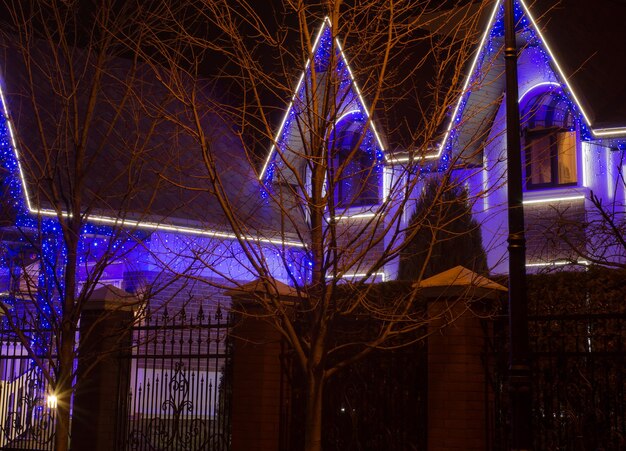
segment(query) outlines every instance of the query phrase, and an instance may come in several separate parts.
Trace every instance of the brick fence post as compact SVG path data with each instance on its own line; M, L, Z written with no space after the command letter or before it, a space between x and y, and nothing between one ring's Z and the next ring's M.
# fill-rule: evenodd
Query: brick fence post
M497 305L496 301L507 288L462 267L457 267L423 281L419 285L423 295L429 299L427 310L429 319L428 330L428 413L428 451L483 451L489 449L491 433L490 411L493 397L487 381L487 369L485 363L486 338L493 329L491 316Z
M490 396L488 391L485 366L483 361L485 350L485 329L481 324L481 319L468 309L465 300L452 300L438 299L429 303L428 308L429 317L434 318L429 325L428 352L428 451L483 451L488 449L488 400ZM453 318L453 323L446 325L448 318Z
M278 451L280 447L281 394L284 389L282 382L281 344L283 338L271 323L272 319L259 303L259 297L268 296L268 290L273 290L272 296L278 296L284 303L294 299L296 293L294 289L277 281L271 280L266 283L258 280L226 293L233 298L232 308L234 312L238 312L239 318L233 330L233 370L231 423L232 427L232 440L231 451Z
M85 305L81 316L80 331L80 342L76 389L74 397L71 450L109 451L117 448L116 440L119 429L124 427L128 417L128 398L131 362L130 358L132 342L133 305L137 302L137 298L118 288L111 286L106 286L95 290Z

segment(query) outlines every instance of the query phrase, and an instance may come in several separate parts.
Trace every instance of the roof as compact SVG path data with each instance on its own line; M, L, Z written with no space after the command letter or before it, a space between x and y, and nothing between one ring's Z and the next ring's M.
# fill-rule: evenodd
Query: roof
M545 0L516 0L515 5L516 18L521 26L518 30L519 68L518 73L520 85L524 83L522 75L532 73L529 64L537 64L536 73L544 73L543 77L553 85L560 84L590 127L591 134L598 137L623 135L626 131L626 90L619 76L626 64L621 47L625 33L616 17L626 17L626 2L614 0L615 8L596 8L587 0L563 0L556 2ZM484 22L481 41L475 48L474 57L466 72L463 89L445 121L446 132L441 135L443 139L429 153L429 158L438 157L452 148L455 157L460 156L462 160L455 163L482 164L482 155L479 151L488 137L505 90L503 44L503 0L491 0L487 9L489 20ZM397 161L405 161L407 157L403 156Z
M460 265L455 267L414 284L414 288L420 288L423 294L427 296L449 296L470 295L484 297L491 297L496 296L500 293L509 291L507 288Z
M623 26L623 20L626 16L626 2L619 0L610 0L610 7L600 7L588 0L517 0L516 5L517 20L523 15L528 20L527 24L536 34L537 43L545 53L558 80L564 85L569 96L575 101L593 130L622 127L626 126L626 90L621 75L626 68L626 55L623 50L623 44L626 40L626 32ZM498 52L499 62L493 64L501 79L498 83L490 79L483 81L483 85L492 84L492 89L497 85L504 89L503 62L503 52ZM498 38L495 42L503 46L503 38ZM499 0L497 4L500 8L503 2ZM535 43L531 42L526 44L532 47ZM520 48L525 44L518 42ZM497 23L494 27L502 26Z
M602 4L589 0L562 0L555 2L551 0L526 0L530 10L554 55L579 99L584 110L589 113L593 128L602 128L626 126L626 86L623 81L626 70L626 53L623 46L626 41L626 28L624 22L626 15L626 2L622 0L605 0Z
M92 208L91 213L184 227L227 230L225 215L211 188L200 150L181 124L188 124L191 119L177 99L158 82L149 68L137 66L122 58L109 58L107 62L102 88L96 103L96 121L89 131L88 150L92 167L85 181L84 204ZM610 7L598 7L589 0L562 0L556 4L549 0L527 0L528 5L565 75L596 127L626 126L626 86L622 81L626 61L622 47L626 34L622 22L626 14L626 1L608 0ZM65 151L72 143L66 125L71 118L63 109L69 93L60 82L67 74L60 72L55 79L50 48L37 43L29 54L32 79L28 78L27 62L15 50L14 43L5 40L0 56L0 65L9 113L14 122L28 189L34 209L49 208L52 186L70 193L75 179L60 171L51 179L50 164L73 156ZM224 180L223 191L232 208L251 231L263 231L269 236L293 232L297 224L287 224L287 230L281 231L280 213L260 196L261 189L234 125L213 109L211 83L198 79L191 84L198 90L201 122L210 140L217 170ZM407 147L414 142L412 134L426 124L436 102L431 90L422 88L435 84L435 78L450 75L456 65L441 67L432 52L430 39L417 39L400 52L390 70L397 72L420 63L395 89L397 96L390 95L375 113L374 118L391 149ZM74 67L81 78L81 88L77 92L79 111L84 113L92 74L93 58L76 49ZM451 40L450 28L439 26L446 23L437 12L418 20L415 27L434 30L444 39ZM351 57L348 42L345 47L358 83L367 79L367 52ZM479 14L466 30L473 43L476 29L484 28L488 14ZM132 88L128 102L116 120L114 115L129 81ZM464 11L474 14L479 1L451 11L452 16L466 18ZM37 98L38 113L30 100ZM44 148L51 149L46 160ZM493 0L479 4L494 5Z
M181 86L197 96L196 106L199 120L207 138L210 155L204 155L193 136L194 118L179 98L159 81L154 67L117 57L107 57L102 65L84 50L72 49L72 61L66 61L47 44L31 41L28 51L19 51L16 42L6 38L0 45L0 67L6 106L14 128L22 171L31 212L50 211L56 200L65 211L80 177L84 177L81 193L83 212L89 212L92 219L125 220L127 224L174 226L178 230L229 231L228 220L218 199L204 159L210 157L223 184L221 190L229 209L248 228L242 233L276 240L291 231L279 228L279 213L261 197L261 189L233 124L214 106L212 84L205 80L182 80ZM94 118L86 132L83 119L90 106L89 102L96 67L103 69L101 81L93 102ZM73 173L78 153L76 139L84 130L87 135L84 169ZM74 71L75 83L69 80L69 70ZM164 69L160 77L170 76Z

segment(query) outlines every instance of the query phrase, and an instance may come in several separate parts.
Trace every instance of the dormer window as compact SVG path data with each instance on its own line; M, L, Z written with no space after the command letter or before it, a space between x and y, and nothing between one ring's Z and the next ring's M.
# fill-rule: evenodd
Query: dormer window
M341 208L365 207L378 204L381 200L379 190L381 182L381 176L379 156L377 150L375 138L370 130L365 129L365 121L360 118L361 113L344 117L336 126L332 133L329 144L332 159L331 174L333 179L336 207Z
M526 188L530 190L560 186L575 185L578 181L577 145L578 141L573 112L568 99L559 91L551 90L533 97L527 102L522 110L522 116L524 135L524 152Z

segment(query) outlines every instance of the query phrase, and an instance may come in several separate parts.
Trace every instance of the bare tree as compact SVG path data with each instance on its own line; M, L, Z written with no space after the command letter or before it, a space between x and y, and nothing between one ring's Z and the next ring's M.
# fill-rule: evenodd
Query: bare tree
M81 312L96 288L136 266L146 265L151 260L165 269L168 263L162 256L150 255L146 241L152 231L180 207L181 195L171 182L188 162L178 153L182 146L176 133L153 107L176 109L171 96L156 83L136 48L143 46L146 30L155 25L144 19L163 15L160 10L175 12L159 2L62 2L57 1L3 1L2 53L3 89L3 139L4 217L1 253L11 280L7 301L14 300L13 308L6 302L0 304L4 316L57 399L55 450L68 450L70 426L70 405L75 383L75 358L81 353L76 338ZM26 334L23 319L36 330Z
M396 2L275 2L261 12L245 1L197 2L193 18L206 25L205 34L186 27L184 20L178 20L177 41L164 41L160 37L176 18L161 19L162 28L154 28L150 39L157 50L145 56L164 84L184 106L193 123L169 118L198 144L210 188L239 244L233 256L245 269L245 278L211 267L229 285L241 286L243 280L258 279L264 294L255 298L261 313L282 335L293 349L305 379L306 391L305 450L320 450L322 437L322 403L325 384L336 373L376 349L393 348L416 339L415 335L428 321L417 306L417 289L388 303L371 297L370 282L381 278L422 225L414 222L408 228L402 219L419 190L424 170L450 171L463 161L431 158L448 134L441 128L461 92L462 72L474 48L480 4L444 10L439 2L418 1ZM251 165L256 168L256 178L245 182L252 188L233 197L230 182L216 164L221 156L208 137L203 114L205 104L211 103L215 114L233 121ZM375 320L377 327L373 334L346 341L339 338L338 321L359 313ZM206 71L207 60L220 68L211 74L218 77L225 94L206 99L197 83ZM281 301L277 277L288 280L297 292L297 301L289 305ZM433 212L447 188L442 187L433 195ZM426 256L423 267L413 275L416 282L422 279L428 260ZM376 126L378 118L387 116L386 133ZM268 254L278 255L279 265L269 259Z
M20 154L19 166L7 167L9 194L28 202L4 205L11 213L10 230L20 234L16 267L28 277L22 294L30 301L32 316L49 323L55 343L38 343L21 333L22 343L52 384L59 401L55 449L67 450L77 325L83 307L113 262L132 258L140 250L159 267L190 279L211 276L213 284L231 288L257 278L266 294L256 299L262 315L280 332L293 349L307 386L305 449L320 450L323 389L333 375L377 349L395 348L416 340L427 321L419 307L417 289L388 303L371 296L371 282L382 278L423 225L402 221L418 194L426 168L447 173L463 160L429 158L446 137L445 120L461 93L462 71L472 53L481 5L444 10L439 3L420 0L401 2L275 2L260 12L244 1L196 1L180 2L3 2L7 25L2 34L7 63L3 68L7 85L20 87L6 96ZM144 244L149 231L176 217L199 224L204 231L178 248L163 241L159 252L150 252ZM369 317L377 326L373 333L356 339L341 339L340 321L355 314ZM277 277L293 284L299 300L290 306L281 301ZM426 208L434 211L448 188L442 185ZM429 260L413 276L419 283ZM3 306L10 320L15 313ZM284 99L292 99L285 112Z
M590 191L588 203L590 207L583 216L574 206L554 208L551 225L545 229L543 235L548 237L546 243L552 249L556 248L561 250L561 259L575 264L584 263L624 269L626 265L625 261L626 253L626 219L624 215L624 205L613 192L608 201L593 191ZM615 184L615 191L625 188L623 176L621 174Z

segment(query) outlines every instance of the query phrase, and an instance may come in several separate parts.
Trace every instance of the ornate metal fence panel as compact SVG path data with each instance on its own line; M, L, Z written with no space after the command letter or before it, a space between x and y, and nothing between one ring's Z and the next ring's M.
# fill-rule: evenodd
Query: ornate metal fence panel
M184 310L171 317L166 311L155 314L147 313L142 325L135 327L133 334L133 352L131 357L131 374L129 391L126 395L129 412L125 424L118 425L118 450L196 450L227 451L230 446L230 385L231 363L228 336L229 325L219 309L211 314L206 314L201 310L191 317Z
M33 328L24 320L15 320L19 322L11 328L6 319L0 318L0 449L53 450L53 444L55 415L56 411L54 403L49 398L48 382L44 377L42 370L36 366L34 360L28 353L26 344L36 349L35 340L49 334L49 331ZM47 349L45 355L38 356L44 366L51 359L55 359L51 349ZM22 338L26 343L21 340L15 330L20 330Z
M424 342L391 352L385 351L375 351L363 360L349 367L329 381L326 387L324 399L323 449L348 451L369 450L425 450L427 437L427 383L426 350ZM304 381L301 373L285 345L283 356L283 390L280 447L283 451L303 450L305 407Z

